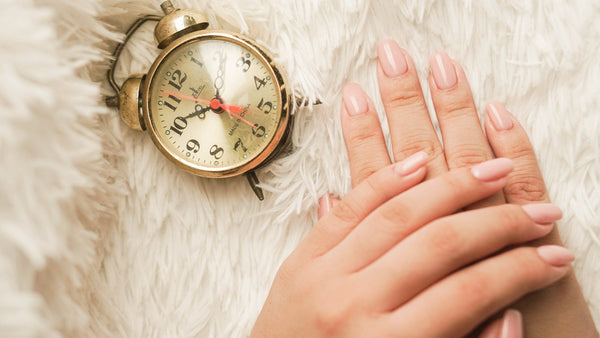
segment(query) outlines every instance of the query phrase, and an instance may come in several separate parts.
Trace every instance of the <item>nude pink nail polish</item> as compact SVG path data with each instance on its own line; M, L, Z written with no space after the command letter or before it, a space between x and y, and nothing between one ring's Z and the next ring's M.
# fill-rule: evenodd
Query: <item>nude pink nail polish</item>
M512 129L513 125L513 121L509 113L502 104L496 101L491 101L486 107L486 111L491 122L495 130L499 131L503 131Z
M324 216L329 213L332 207L332 202L329 194L325 194L319 199L318 218L319 219L320 219Z
M514 169L514 165L513 161L507 158L498 158L492 160L481 163L471 168L471 172L475 178L486 182L495 181L504 177L510 173Z
M456 71L453 64L451 60L446 53L439 52L430 57L430 65L433 76L436 86L440 89L449 89L457 85L457 76Z
M557 206L553 204L549 203L538 203L534 204L529 204L521 206L523 209L529 216L533 221L539 224L549 224L554 222L562 218L562 210Z
M408 157L402 161L397 163L394 168L395 173L401 176L407 176L415 172L419 169L425 166L428 160L428 156L426 152L420 151Z
M380 64L386 76L391 78L399 76L407 72L408 68L407 62L405 57L400 48L396 42L392 40L388 40L381 43L378 47L378 56Z
M522 316L520 312L516 310L512 309L507 309L503 317L500 333L500 338L523 338L523 329Z
M367 112L368 108L368 104L366 95L362 89L357 83L351 83L346 85L343 89L343 100L345 108L349 115L354 116L362 114Z
M561 246L555 245L545 245L537 248L537 252L542 259L549 264L556 267L562 267L572 262L575 258L574 254L569 250Z

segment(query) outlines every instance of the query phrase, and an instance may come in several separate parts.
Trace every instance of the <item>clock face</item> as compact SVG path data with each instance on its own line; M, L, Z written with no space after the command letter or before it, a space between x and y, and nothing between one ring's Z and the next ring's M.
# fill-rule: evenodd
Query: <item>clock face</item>
M263 56L253 48L243 42L225 37L212 36L208 38L194 39L182 44L168 52L151 74L148 99L149 120L156 143L180 164L205 172L232 171L264 156L266 148L272 149L281 137L281 125L287 122L287 116L283 114L281 85L275 72Z

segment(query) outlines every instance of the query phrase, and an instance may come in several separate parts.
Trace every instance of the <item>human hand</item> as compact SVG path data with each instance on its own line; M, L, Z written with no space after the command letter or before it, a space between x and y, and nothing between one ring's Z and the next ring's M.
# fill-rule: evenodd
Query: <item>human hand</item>
M549 203L548 194L532 147L524 130L516 119L497 101L488 105L485 124L487 139L482 130L467 79L461 66L442 53L435 54L430 60L432 70L428 80L432 99L441 131L444 147L440 143L433 127L414 65L410 56L393 41L386 41L379 46L378 80L380 92L390 130L393 160L400 161L417 151L424 151L430 155L427 180L451 170L471 166L497 156L511 158L515 164L515 170L508 175L507 183L502 192L468 207L470 209L509 202L517 204L536 203ZM515 305L522 311L527 335L537 335L546 337L576 335L581 337L596 336L594 325L574 275L570 273L554 287L534 293ZM349 158L353 186L357 185L374 172L392 162L385 145L382 130L372 102L356 84L350 84L344 88L344 103L342 107L342 125ZM561 244L557 230L529 245Z
M522 247L498 253L502 248L544 236L551 231L551 223L561 216L560 210L553 205L533 206L502 205L453 214L459 209L496 193L504 187L513 168L512 160L498 159L473 167L457 169L415 186L425 177L427 156L420 152L396 164L387 166L366 178L324 216L280 268L264 306L252 332L252 337L397 336L417 336L431 337L464 335L491 315L528 292L550 285L568 272L572 254L562 247L550 246L538 248Z

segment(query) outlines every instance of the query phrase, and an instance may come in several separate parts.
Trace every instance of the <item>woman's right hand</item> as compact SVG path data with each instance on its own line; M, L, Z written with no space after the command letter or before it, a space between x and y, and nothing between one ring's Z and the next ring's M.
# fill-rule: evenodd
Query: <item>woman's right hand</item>
M545 236L552 230L552 223L561 217L560 209L550 203L520 206L508 204L455 213L459 209L499 192L507 184L507 176L513 169L512 160L497 159L480 164L470 169L457 169L417 185L426 175L427 154L419 152L401 162L385 167L367 178L323 216L305 239L280 268L265 304L252 332L252 337L387 336L417 336L432 337L465 335L488 318L527 293L550 285L566 274L574 255L560 246L522 247L501 251L507 247Z

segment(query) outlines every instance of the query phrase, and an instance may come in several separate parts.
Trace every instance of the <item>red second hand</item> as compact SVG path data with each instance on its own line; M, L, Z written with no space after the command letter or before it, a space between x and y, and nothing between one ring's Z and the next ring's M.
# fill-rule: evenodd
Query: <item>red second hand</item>
M193 97L172 93L161 90L160 92L163 94L175 97L194 101L207 104L212 105L212 101L205 100L201 99L197 99ZM243 108L239 106L222 104L219 101L219 108L220 107L231 113L232 112L239 113L243 111Z

